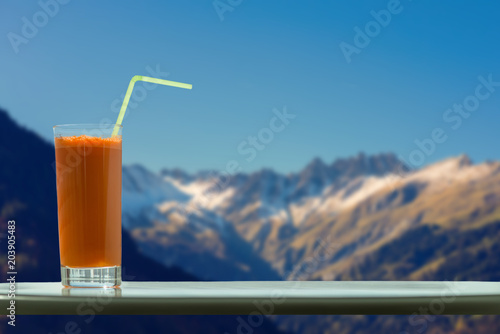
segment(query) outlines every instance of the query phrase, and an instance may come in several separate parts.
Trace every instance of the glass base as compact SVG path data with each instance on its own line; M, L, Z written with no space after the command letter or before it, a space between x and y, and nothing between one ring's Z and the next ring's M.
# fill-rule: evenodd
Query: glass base
M110 287L119 286L121 283L121 266L102 267L82 268L73 268L65 266L61 266L61 271L62 285L70 287Z

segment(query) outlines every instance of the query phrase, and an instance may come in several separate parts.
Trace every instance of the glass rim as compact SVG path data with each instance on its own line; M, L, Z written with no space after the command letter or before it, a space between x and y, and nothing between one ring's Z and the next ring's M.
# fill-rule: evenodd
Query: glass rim
M114 124L88 123L83 123L79 124L75 123L76 124L62 124L53 126L53 129L65 128L70 129L108 129L116 127L117 127L121 129L124 127L121 125Z

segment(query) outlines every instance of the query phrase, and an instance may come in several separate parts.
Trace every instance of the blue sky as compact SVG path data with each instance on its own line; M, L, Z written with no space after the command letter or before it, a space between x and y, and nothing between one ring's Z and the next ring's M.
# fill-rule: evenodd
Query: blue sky
M493 2L470 2L462 4L449 0L436 2L402 0L387 25L374 25L372 11L379 12L395 5L392 1L332 1L308 2L245 0L225 11L221 20L212 1L130 1L110 2L73 0L61 5L53 17L38 13L43 10L39 2L6 0L0 6L0 106L8 110L18 122L34 130L48 140L52 140L52 125L68 123L94 123L106 119L115 121L117 100L125 91L131 77L136 74L148 75L147 68L158 69L168 79L194 84L192 91L163 87L136 92L136 108L128 110L124 123L124 163L139 162L155 170L165 167L180 167L192 171L203 169L225 169L227 162L235 160L245 172L267 167L286 172L299 170L316 155L328 162L363 151L369 153L394 152L407 160L426 164L449 156L467 153L476 161L500 158L500 150L496 150L500 115L500 87L479 103L457 129L443 119L446 110L475 93L479 75L500 82L500 56L498 15L500 4ZM355 26L364 32L368 23L370 44L359 48L348 63L340 47L342 42L355 46ZM288 112L297 116L281 131L269 134L269 125L274 116L273 109L282 111L285 106ZM9 39L14 35L23 37L23 16L31 23L38 19L39 30L15 48ZM443 130L446 140L427 147L428 151L418 154L415 140L429 139L436 128ZM248 136L258 136L260 132L268 142L252 149Z

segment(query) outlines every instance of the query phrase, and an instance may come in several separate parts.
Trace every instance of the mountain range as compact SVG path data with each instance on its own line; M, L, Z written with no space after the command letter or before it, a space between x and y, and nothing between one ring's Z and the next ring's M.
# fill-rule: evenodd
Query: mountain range
M465 155L450 158L416 170L410 170L391 153L370 155L362 154L328 163L316 158L299 172L286 174L267 169L251 173L241 173L230 176L214 171L188 173L178 168L154 172L138 164L123 167L123 256L124 280L433 280L499 280L500 226L500 162L492 161L475 164ZM57 219L53 146L11 120L7 113L0 111L0 191L0 233L5 233L7 220L13 217L18 221L20 281L60 281L57 230ZM274 316L254 333L274 333L282 331L293 333L418 333L405 316L294 316ZM238 323L234 317L130 317L111 321L97 320L92 328L136 328L146 321L149 331L167 327L178 333L189 333L201 328L210 333L235 332ZM500 329L500 317L436 316L425 333L492 333ZM30 317L33 330L64 322L67 317L55 317L52 323L43 317ZM0 264L5 274L5 259L0 259ZM6 327L0 321L0 331Z
M267 169L248 174L238 174L228 177L216 172L187 173L179 169L167 169L154 173L139 165L124 166L124 204L125 226L145 254L167 265L177 265L192 274L206 279L229 280L244 279L275 279L263 262L268 263L281 280L500 280L500 247L496 241L500 239L500 162L490 160L476 165L465 155L449 158L417 170L411 170L390 153L369 156L361 153L356 156L328 163L316 158L299 172L286 175ZM400 317L365 317L365 331L348 317L274 317L284 330L314 333L320 323L324 333L336 328L343 328L342 332L349 333L354 328L359 328L358 333L373 332L373 328L404 328L409 323ZM498 318L439 317L440 326L459 333L480 332L478 328L496 326ZM140 180L155 180L149 184Z
M488 266L487 274L483 271L471 276L461 267L452 268L439 249L444 243L427 246L443 235L447 235L446 255L448 260L476 242L481 244L497 230L497 223L500 219L500 162L486 162L476 165L465 155L451 158L418 170L408 170L392 153L369 156L361 154L351 158L338 160L329 165L316 158L299 173L284 175L267 169L250 174L237 174L223 184L217 173L189 175L177 169L153 173L138 165L124 167L124 225L146 254L166 264L176 264L193 274L207 279L224 280L241 279L242 271L247 279L276 279L263 261L282 279L290 279L296 276L302 264L307 265L307 272L300 272L302 279L447 279L500 279L496 265ZM401 251L394 254L399 256L389 262L388 250L419 242L418 248L430 248L414 256L415 264L410 256L404 261ZM183 250L169 256L170 249ZM466 244L451 244L466 238ZM226 262L227 270L220 267L219 262ZM191 265L202 260L205 266Z

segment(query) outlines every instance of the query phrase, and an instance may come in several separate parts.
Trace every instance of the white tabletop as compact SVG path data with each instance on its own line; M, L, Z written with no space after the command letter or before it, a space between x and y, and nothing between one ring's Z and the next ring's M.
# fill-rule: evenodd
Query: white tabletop
M435 282L367 281L349 282L303 281L297 282L287 281L271 282L261 281L255 282L124 282L119 289L74 288L65 288L59 283L16 283L16 314L78 314L78 310L97 305L96 310L100 314L246 314L256 311L277 314L412 314L422 307L426 308L437 314L500 314L500 282ZM5 314L9 301L8 292L9 286L5 283L0 283L0 314Z

